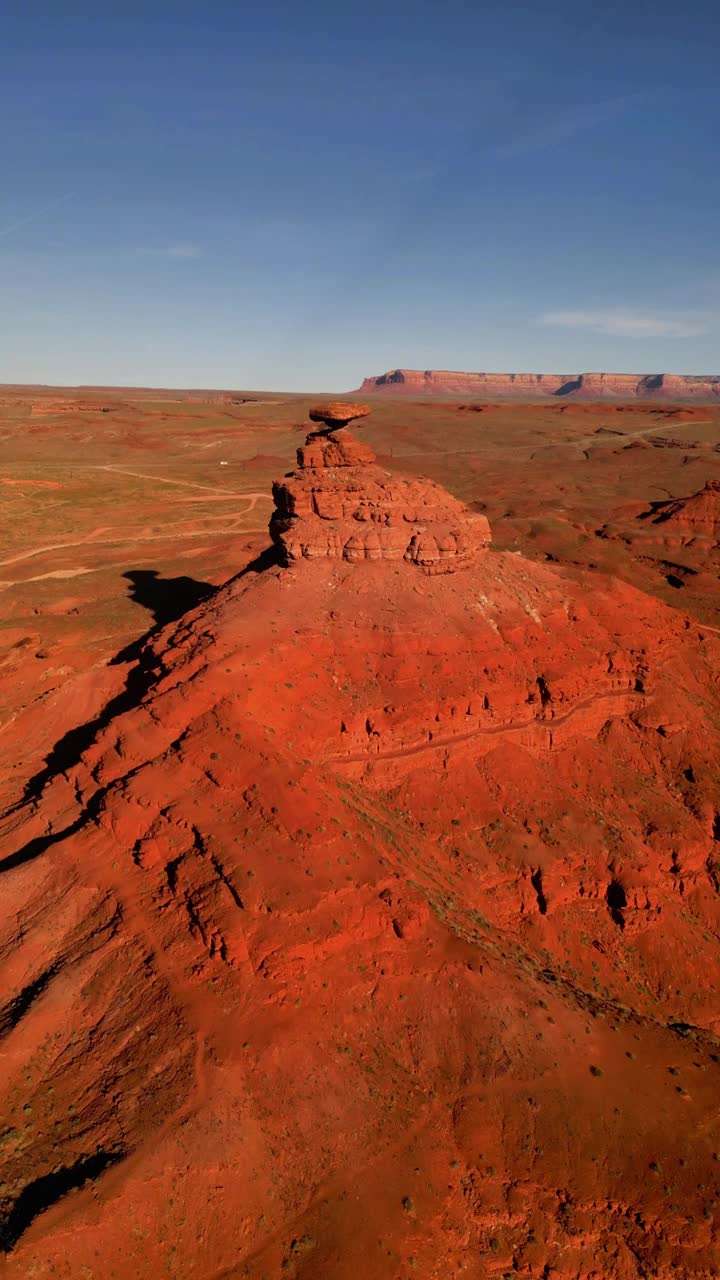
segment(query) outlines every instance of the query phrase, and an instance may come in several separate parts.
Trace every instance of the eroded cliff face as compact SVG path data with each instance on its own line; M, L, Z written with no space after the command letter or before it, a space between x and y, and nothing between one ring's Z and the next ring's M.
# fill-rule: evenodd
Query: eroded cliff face
M361 388L363 394L377 393L403 396L477 396L483 398L541 399L549 396L593 400L603 399L648 400L656 399L710 402L720 400L720 376L697 377L668 374L647 375L602 373L566 374L512 374L456 372L452 371L396 369L381 375L365 378Z
M195 610L156 635L120 693L81 733L69 733L3 823L0 947L3 1175L0 1210L7 1277L153 1276L373 1280L509 1275L673 1280L718 1274L720 1023L717 976L720 915L717 794L719 637L633 588L594 573L585 580L479 543L458 572L425 573L401 548L419 532L469 515L452 496L418 477L384 477L365 444L333 430L301 448L298 469L277 485L273 533L287 563L243 571ZM361 556L343 554L354 529L391 536L391 556L365 539Z
M472 512L440 486L431 481L389 473L377 465L373 452L343 428L324 435L309 434L305 446L297 450L298 469L273 486L275 510L269 530L287 560L330 558L352 561L365 560L406 561L428 574L452 572L468 564L491 541L487 518Z

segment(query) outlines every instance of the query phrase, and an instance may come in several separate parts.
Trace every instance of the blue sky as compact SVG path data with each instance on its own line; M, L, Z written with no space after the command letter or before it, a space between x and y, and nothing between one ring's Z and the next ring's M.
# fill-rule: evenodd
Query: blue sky
M345 390L390 367L570 372L588 370L720 373L720 166L718 162L720 5L698 0L546 0L390 0L351 5L333 0L287 0L101 4L68 0L9 0L0 21L0 381Z

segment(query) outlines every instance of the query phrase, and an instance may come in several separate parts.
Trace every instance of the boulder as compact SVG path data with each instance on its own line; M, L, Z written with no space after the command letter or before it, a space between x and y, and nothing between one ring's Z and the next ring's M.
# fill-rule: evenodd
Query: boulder
M350 422L359 418L368 416L372 410L366 404L338 401L334 402L326 402L312 407L309 411L309 419L314 422L321 422L331 429L347 425Z

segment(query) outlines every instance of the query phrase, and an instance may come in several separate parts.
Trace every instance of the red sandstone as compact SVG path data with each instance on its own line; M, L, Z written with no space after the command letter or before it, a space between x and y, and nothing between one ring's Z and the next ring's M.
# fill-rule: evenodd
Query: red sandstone
M701 540L713 547L720 545L720 480L708 480L703 490L686 498L678 499L661 504L654 509L651 518L653 525L663 525L662 534L684 542Z
M364 394L371 393L409 396L475 396L486 399L505 397L532 401L552 397L594 400L603 399L642 400L655 399L681 401L685 400L715 402L720 398L720 376L702 377L661 374L645 375L601 373L567 374L523 374L470 373L446 371L397 369L381 375L365 378L360 389Z
M405 560L427 573L451 572L468 564L491 540L487 518L472 513L434 482L401 477L378 468L371 450L355 441L347 431L339 430L326 437L309 436L304 448L298 449L298 470L273 486L276 509L270 531L288 561L331 557L343 560Z
M324 423L330 427L335 428L345 426L352 421L365 417L371 413L370 407L364 404L343 401L332 401L313 406L309 409L308 414L311 421Z
M109 667L106 708L91 704L88 735L68 735L4 821L2 860L3 1225L8 1280L44 1275L313 1280L524 1277L685 1280L717 1274L719 1041L716 956L720 917L717 797L719 636L621 580L557 569L487 545L488 525L435 483L384 472L368 448L339 431L299 449L298 469L277 485L273 533L290 564L245 572L152 640L122 686ZM485 531L458 571L424 576L410 556L339 556L348 528L415 535L448 524ZM696 527L717 498L711 485L671 514Z

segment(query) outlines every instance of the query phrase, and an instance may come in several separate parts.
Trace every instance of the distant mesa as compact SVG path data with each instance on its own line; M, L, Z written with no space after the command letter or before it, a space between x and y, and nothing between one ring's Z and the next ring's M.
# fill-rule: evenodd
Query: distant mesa
M273 486L275 510L270 523L270 533L286 563L305 559L382 560L406 562L428 574L452 572L470 563L490 543L490 528L486 517L474 513L433 481L391 474L378 466L372 449L356 440L344 426L331 425L370 413L368 406L336 403L310 409L310 420L323 422L328 430L309 433L305 445L297 450L298 469Z
M475 396L482 399L499 398L534 401L553 397L586 400L662 400L712 403L720 399L720 376L691 376L671 374L620 374L614 373L550 374L463 372L439 370L415 370L398 368L376 376L365 378L360 389L361 393L414 397L435 396Z

